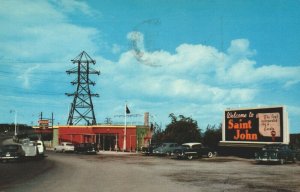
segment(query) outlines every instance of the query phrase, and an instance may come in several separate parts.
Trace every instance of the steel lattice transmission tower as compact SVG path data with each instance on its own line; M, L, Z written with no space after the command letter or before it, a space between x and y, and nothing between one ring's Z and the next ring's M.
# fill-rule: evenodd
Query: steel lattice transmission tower
M73 93L66 93L67 96L74 96L74 98L70 108L68 120L67 125L77 125L80 121L85 121L85 124L90 125L96 125L96 120L92 101L92 97L99 97L99 94L92 94L90 90L90 85L95 85L95 82L91 81L89 77L92 74L100 75L100 71L97 71L91 68L90 64L96 65L96 61L91 58L84 50L75 58L71 62L77 66L65 72L68 74L77 74L77 78L70 83L73 85L77 85L77 90Z

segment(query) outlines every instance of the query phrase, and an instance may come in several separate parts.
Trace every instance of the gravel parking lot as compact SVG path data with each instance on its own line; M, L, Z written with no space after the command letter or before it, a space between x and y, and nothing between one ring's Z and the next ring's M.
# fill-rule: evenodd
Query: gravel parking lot
M41 191L42 188L44 192L53 191L117 191L149 192L158 191L243 191L282 191L286 192L295 191L300 191L300 163L280 165L276 165L256 164L253 160L234 157L216 157L212 159L204 158L190 161L186 160L178 160L167 157L144 156L139 154L124 155L116 154L82 155L47 152L48 156L44 160L0 164L0 170L6 170L6 174L0 174L1 180L0 191ZM9 178L9 183L2 183Z

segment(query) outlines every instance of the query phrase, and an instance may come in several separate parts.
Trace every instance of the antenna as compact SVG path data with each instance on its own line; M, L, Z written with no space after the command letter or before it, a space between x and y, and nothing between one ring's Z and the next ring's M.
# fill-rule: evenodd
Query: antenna
M93 104L92 97L99 97L99 94L92 94L90 90L90 85L94 86L96 82L94 82L89 79L89 75L92 74L100 75L100 71L97 71L91 68L90 64L96 65L96 61L91 58L84 50L78 56L71 60L72 63L78 65L71 69L66 71L67 74L77 74L77 78L70 83L73 85L77 85L77 90L73 93L66 93L67 96L74 96L69 113L67 124L70 125L76 125L84 120L86 125L95 125L96 121Z

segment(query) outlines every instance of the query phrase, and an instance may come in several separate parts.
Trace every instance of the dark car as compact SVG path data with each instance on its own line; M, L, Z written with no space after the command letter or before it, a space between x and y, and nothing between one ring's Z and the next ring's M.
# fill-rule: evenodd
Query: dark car
M255 160L258 162L277 162L281 164L283 164L288 161L296 162L296 151L292 150L287 144L271 144L264 146L261 150L255 153Z
M3 145L0 149L0 160L3 162L14 160L19 160L24 158L25 154L25 152L23 150L21 145L17 144L6 144L8 145Z
M190 160L196 158L202 157L205 156L209 158L215 157L216 153L213 149L206 147L205 147L200 143L185 143L181 145L181 146L174 150L174 155L179 159L181 159L186 158Z
M178 146L178 144L176 143L162 143L161 145L153 149L153 154L160 155L171 155L175 152L174 151Z
M90 154L96 154L96 148L95 144L91 143L83 143L75 145L74 151L75 153Z
M150 144L150 145L146 147L147 146L143 146L141 149L142 154L147 155L152 155L153 153L153 149L157 148L159 146L155 144Z

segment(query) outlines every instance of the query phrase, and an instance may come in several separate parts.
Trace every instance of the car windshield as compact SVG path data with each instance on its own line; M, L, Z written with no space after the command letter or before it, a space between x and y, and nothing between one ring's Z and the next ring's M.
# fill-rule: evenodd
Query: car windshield
M188 145L182 145L183 148L188 149L191 147Z

